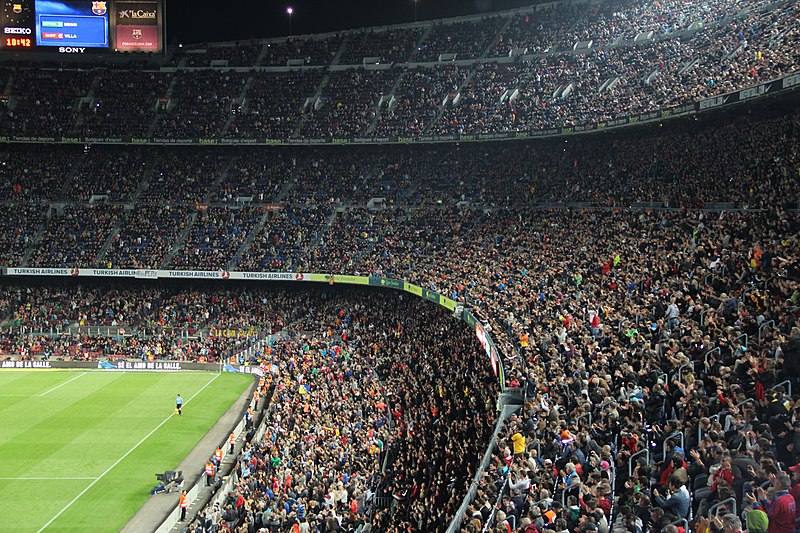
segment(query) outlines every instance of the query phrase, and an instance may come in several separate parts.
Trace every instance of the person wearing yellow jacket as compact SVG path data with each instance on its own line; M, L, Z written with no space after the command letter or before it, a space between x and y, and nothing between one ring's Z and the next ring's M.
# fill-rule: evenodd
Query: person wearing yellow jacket
M517 431L511 436L511 440L513 445L513 454L516 456L521 454L526 451L526 440L524 436Z

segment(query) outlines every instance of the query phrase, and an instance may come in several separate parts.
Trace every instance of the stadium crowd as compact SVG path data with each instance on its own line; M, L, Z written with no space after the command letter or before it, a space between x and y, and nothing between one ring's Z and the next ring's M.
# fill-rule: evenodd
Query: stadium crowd
M0 225L3 266L205 269L333 273L333 288L304 291L249 285L131 284L6 280L0 287L0 350L4 357L75 359L170 359L263 365L273 396L267 409L265 440L248 442L236 460L235 489L222 507L205 509L190 527L194 531L439 532L455 519L465 533L666 532L782 533L796 531L800 493L800 152L800 114L792 97L745 112L593 137L569 137L539 142L406 147L295 148L59 147L9 146L0 155L0 196L6 216ZM149 76L145 91L129 90L131 71L0 70L11 91L0 132L19 135L83 133L195 137L403 135L513 131L592 122L686 103L795 71L798 61L797 2L666 2L562 6L409 32L396 30L296 39L262 48L256 43L185 51L175 65L277 65L299 57L308 65L357 62L367 47L384 62L435 61L442 52L470 58L536 52L523 62L279 73L195 70ZM442 310L408 295L339 290L334 279L339 273L406 280L466 305L490 332L501 354L505 382L498 384L473 333ZM501 387L523 403L517 412L500 422L495 405ZM568 52L578 40L602 44L584 54ZM638 47L624 43L647 31L655 34ZM271 84L273 76L293 88L286 97ZM488 466L473 483L486 448L491 452ZM475 495L462 516L457 510L472 487ZM111 104L107 94L125 92Z
M0 134L21 136L179 139L274 140L521 132L602 123L633 115L671 109L794 73L797 69L800 34L797 3L789 0L722 2L664 2L655 7L645 2L560 5L524 14L506 13L479 20L436 22L427 27L367 29L333 37L311 36L282 42L225 44L180 49L173 61L176 72L134 71L129 68L39 69L24 64L0 68L8 90L5 113L0 118ZM292 58L304 63L286 72L263 71L262 66L284 66ZM363 65L364 57L376 57L391 69ZM466 62L437 61L442 54L452 54ZM574 50L577 42L593 44Z
M266 432L262 442L247 442L237 458L236 484L221 507L206 509L188 529L197 533L217 530L290 531L293 527L308 531L362 531L368 524L386 531L420 520L429 528L445 526L460 502L461 482L454 483L451 477L466 478L475 469L493 425L491 401L497 387L487 368L472 373L466 370L486 360L476 340L464 329L453 330L447 313L415 299L396 294L376 295L337 292L293 297L302 310L291 331L271 345L267 355L265 384L274 390L265 419ZM375 513L375 499L387 490L405 511ZM417 454L419 441L450 448L447 454ZM435 513L423 512L413 504L422 496L438 507ZM420 394L433 389L439 391L435 395ZM453 364L439 365L446 356Z

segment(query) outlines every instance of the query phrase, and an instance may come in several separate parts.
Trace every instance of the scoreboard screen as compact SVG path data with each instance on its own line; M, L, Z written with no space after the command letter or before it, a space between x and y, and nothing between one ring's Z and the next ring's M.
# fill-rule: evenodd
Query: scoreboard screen
M164 52L163 21L163 0L134 0L130 1L114 0L1 0L2 4L2 40L0 44L0 51L34 51L43 53L78 54L120 52Z

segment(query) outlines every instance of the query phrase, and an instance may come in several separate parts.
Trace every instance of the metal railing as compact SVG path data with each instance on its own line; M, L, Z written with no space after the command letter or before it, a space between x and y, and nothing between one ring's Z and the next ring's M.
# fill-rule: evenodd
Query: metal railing
M682 375L685 368L690 367L692 372L694 372L694 362L689 362L679 367L677 371L678 381L682 380Z
M568 493L570 493L581 490L580 489L580 485L573 485L564 489L562 492L561 502L562 504L562 508L566 509L567 497Z
M732 504L732 514L737 515L737 508L736 499L732 497L719 502L713 505L708 509L707 514L707 518L711 518L713 513L714 517L719 515L719 509L724 506L728 504Z
M776 321L772 320L768 320L763 323L759 326L758 334L758 338L759 346L761 346L763 336L763 332L764 328L771 326L774 327Z
M499 505L503 497L510 485L510 477L505 480L501 489L498 493L497 499L490 515L487 519L483 529L483 533L487 533L492 525L494 521L494 517L499 509Z
M735 338L733 342L737 342L743 338L744 340L743 345L746 349L748 347L749 335L746 333L744 333Z
M721 347L717 347L710 350L704 355L704 362L706 366L708 366L708 362L709 356L713 353L717 353L721 357Z
M629 477L633 475L633 464L636 458L641 455L645 453L646 460L649 465L650 459L650 450L646 445L645 448L631 455L628 462L628 473Z
M706 309L700 313L700 327L703 328L705 327L705 318L706 314L710 311L710 309Z
M690 529L689 528L689 523L687 519L683 518L672 522L667 525L681 526L683 527L685 532L689 533Z
M791 381L787 380L781 382L770 388L771 392L777 390L777 388L782 386L786 386L786 390L788 394L788 396L792 397L792 385Z
M617 473L617 469L614 457L611 457L612 461L609 461L609 468L611 471L611 480L610 478L612 496L611 500L614 501L613 495L615 495L616 481Z
M588 426L591 427L593 422L592 412L587 412L577 418L576 423L580 428L580 422L584 419L588 417Z

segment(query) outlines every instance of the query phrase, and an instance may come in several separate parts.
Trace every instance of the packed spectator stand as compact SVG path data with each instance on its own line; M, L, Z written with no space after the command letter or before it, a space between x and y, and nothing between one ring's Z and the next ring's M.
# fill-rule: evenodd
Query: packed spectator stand
M478 152L460 146L360 148L347 150L279 148L250 158L247 147L202 149L148 147L143 154L100 146L54 152L56 157L75 157L75 176L89 176L81 168L149 160L138 185L132 212L111 200L91 204L80 194L46 223L48 191L35 190L9 205L22 217L8 265L194 268L347 273L405 279L465 303L488 325L503 355L507 390L524 390L527 400L521 410L502 424L492 459L480 478L462 527L469 531L504 521L521 531L545 520L570 532L633 527L637 519L654 531L662 524L701 517L720 501L734 511L723 486L708 492L702 482L730 452L733 465L744 448L757 460L752 473L733 469L732 493L738 514L747 505L745 483L783 483L781 471L798 462L785 444L791 441L798 310L798 115L777 110L758 118L735 116L582 140L483 144ZM4 290L4 351L32 356L85 358L154 356L213 361L245 353L254 341L246 334L230 337L211 335L212 330L275 332L287 326L287 317L260 309L257 293L217 287L187 291L90 289L30 287L18 280ZM373 486L354 484L348 497L374 498L352 516L335 511L345 524L369 521L379 530L445 530L478 468L489 435L470 425L470 446L456 452L471 468L437 496L423 479L389 475ZM668 503L670 446L677 446L686 460L692 512L677 516ZM274 504L287 502L281 498L251 497L252 522L275 513L290 521ZM193 262L181 250L203 249L206 239L232 245L210 246L225 257ZM260 199L245 204L232 193L269 167L274 171L242 191ZM42 153L38 147L7 146L7 161ZM366 207L372 189L391 192L383 209ZM394 441L398 464L415 464L412 450ZM156 178L162 197L145 195ZM400 322L411 339L410 313ZM552 203L567 198L574 202L571 210ZM251 454L265 453L264 445L253 442ZM491 185L507 175L503 189ZM193 203L208 197L208 208ZM783 402L777 413L773 393ZM239 490L255 490L242 480Z
M242 528L372 531L656 532L757 531L768 517L771 531L795 531L794 497L800 497L800 424L796 392L800 384L800 166L798 97L791 95L726 112L600 135L518 142L362 147L3 146L0 160L4 267L273 271L365 275L409 281L464 304L485 325L501 353L505 380L498 384L473 333L441 310L407 295L324 289L282 292L259 285L119 285L5 278L0 290L0 348L6 357L172 359L256 364L266 355L275 396L266 409L266 440L247 443L239 456L229 508L207 508L188 528L198 532ZM226 139L314 139L512 132L607 121L634 113L672 108L796 72L798 60L797 2L745 2L559 4L489 17L270 42L185 47L164 70L138 74L114 67L36 71L24 65L0 69L8 94L0 134L16 135ZM267 333L286 332L276 345L263 345Z
M210 140L276 142L345 138L376 139L387 136L413 137L449 134L488 134L528 132L603 124L638 114L670 112L715 96L748 88L797 72L800 28L797 2L748 0L740 2L664 2L654 6L647 2L559 3L487 16L277 40L193 45L175 49L164 64L143 65L144 73L124 65L60 65L47 69L19 63L1 67L6 111L0 121L0 135L18 137L174 140Z

